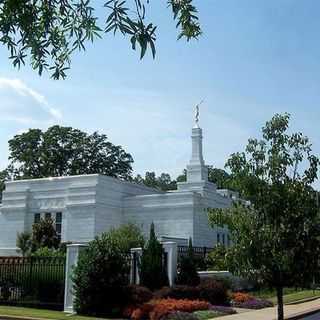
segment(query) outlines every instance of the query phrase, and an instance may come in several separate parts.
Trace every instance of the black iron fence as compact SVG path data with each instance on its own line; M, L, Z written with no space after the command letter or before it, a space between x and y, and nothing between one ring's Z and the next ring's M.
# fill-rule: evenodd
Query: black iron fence
M65 257L0 257L0 303L8 305L19 305L40 307L58 310L63 310L65 277Z
M198 271L199 270L206 270L207 268L207 257L210 252L215 249L208 247L193 247L193 253L196 263ZM188 252L189 248L188 246L178 246L178 265L181 260L184 257L188 256Z

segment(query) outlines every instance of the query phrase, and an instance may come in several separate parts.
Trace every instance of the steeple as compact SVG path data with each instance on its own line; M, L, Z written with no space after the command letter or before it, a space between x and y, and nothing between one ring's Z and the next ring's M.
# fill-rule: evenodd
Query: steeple
M195 120L194 125L192 129L192 136L191 134L192 142L192 151L191 158L187 167L187 177L186 182L182 182L178 183L178 191L194 191L203 193L204 192L215 192L216 188L216 185L208 181L208 169L204 161L203 157L202 138L202 130L199 125L199 105L197 105L195 111Z
M187 182L199 182L208 181L208 170L204 162L203 156L202 139L202 130L199 126L199 116L200 112L199 107L202 102L196 106L195 111L195 123L192 129L192 154L191 159L187 168Z
M190 161L188 165L187 166L187 182L199 182L208 181L208 170L203 158L202 137L202 129L199 127L193 127L192 130L192 153Z

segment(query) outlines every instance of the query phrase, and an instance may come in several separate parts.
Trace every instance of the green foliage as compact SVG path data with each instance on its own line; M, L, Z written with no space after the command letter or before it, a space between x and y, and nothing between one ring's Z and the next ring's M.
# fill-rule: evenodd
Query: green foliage
M109 142L104 134L101 135L96 132L90 135L79 130L68 127L62 127L57 125L51 127L43 132L39 129L30 129L28 132L17 135L9 141L9 149L10 153L9 158L11 161L8 171L14 175L16 179L20 179L50 177L85 174L94 174L98 173L123 179L129 179L131 176L133 159L130 154L126 153L121 146L116 146Z
M144 243L144 239L139 228L132 224L127 224L103 234L90 243L88 248L81 254L78 264L74 271L75 306L77 311L82 314L111 316L120 315L120 311L127 303L131 302L135 299L139 299L136 294L140 293L144 297L149 297L150 295L147 289L135 286L125 287L128 283L130 267L129 262L129 252L132 247L141 247Z
M245 152L233 154L227 164L239 189L250 200L252 205L239 203L235 203L232 208L210 210L210 218L213 224L228 225L231 235L231 239L234 244L231 250L231 254L227 256L230 271L252 279L258 279L277 289L278 295L278 319L283 319L282 287L291 285L298 286L306 286L311 284L319 269L320 227L320 221L317 194L312 188L312 184L317 177L319 159L312 154L308 138L299 133L288 134L289 122L289 114L277 115L267 122L262 131L264 137L260 140L250 138Z
M123 253L130 253L130 249L133 248L139 248L144 246L145 241L142 233L139 227L134 224L131 223L120 226L119 228L112 229L109 233L110 238L111 238L117 243Z
M66 255L66 253L62 250L59 248L57 249L45 247L40 247L31 254L32 257L65 257Z
M39 222L32 225L32 250L33 252L41 248L53 249L57 249L59 248L60 240L56 232L53 221L51 218L44 218L46 219L41 218Z
M223 245L218 243L208 255L206 261L206 265L207 263L208 270L220 271L224 271L228 270L228 267L226 259L227 252L227 248Z
M146 186L158 189L163 191L176 190L177 188L177 184L175 180L171 180L170 174L166 173L162 173L158 178L155 173L156 172L146 172L144 178L140 175L139 174L134 178L134 182L141 184L143 184Z
M16 245L21 251L22 255L25 256L29 255L31 253L32 243L32 237L31 233L27 232L22 232L17 234Z
M178 272L176 283L179 284L184 285L197 286L200 282L200 278L197 271L196 263L193 251L192 240L193 239L189 238L189 242L187 255L181 258L180 267L179 274Z
M164 265L163 260L164 251L161 244L156 237L154 228L154 224L152 222L150 230L150 236L145 248L143 249L141 258L139 272L140 270L140 280L142 285L152 290L158 289L168 284L166 269Z
M113 232L103 234L89 243L89 246L80 254L78 263L74 270L73 276L75 300L74 306L76 311L81 314L96 316L119 316L122 307L126 305L125 297L126 291L125 287L128 283L128 276L130 268L127 252L123 252L123 246L117 241L117 237L112 236Z
M130 37L131 46L135 51L137 44L140 48L140 57L143 58L149 45L154 58L155 56L156 26L152 23L146 21L147 6L150 6L149 0L109 0L104 3L105 26L98 27L98 19L95 13L95 9L89 0L65 1L54 0L50 1L29 1L19 2L10 0L0 1L0 42L8 49L10 58L14 66L19 68L24 65L27 57L31 59L31 66L41 75L44 70L49 70L53 79L66 78L66 72L70 67L72 53L77 50L85 50L85 45L88 40L92 42L97 38L101 38L102 32L115 34L118 30L122 35ZM183 37L187 39L196 38L202 33L198 22L197 11L191 0L168 0L168 5L171 9L174 17L177 21L176 27L180 29L178 39Z
M2 194L5 189L5 181L9 180L9 174L8 170L2 170L4 171L0 171L0 204L2 201Z

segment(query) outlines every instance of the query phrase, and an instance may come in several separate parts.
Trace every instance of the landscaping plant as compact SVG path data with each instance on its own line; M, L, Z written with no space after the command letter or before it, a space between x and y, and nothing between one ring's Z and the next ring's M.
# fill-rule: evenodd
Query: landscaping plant
M123 307L126 303L123 298L126 292L125 287L128 283L128 276L130 268L127 254L122 251L117 241L114 240L109 233L105 233L90 242L88 247L80 254L77 266L75 267L73 275L74 291L75 298L74 305L76 312L80 314L96 316L119 316Z
M166 272L166 267L164 263L164 251L161 244L157 239L155 233L154 225L152 222L150 230L150 236L146 246L143 250L140 263L140 269L139 267L141 285L145 286L152 290L158 289L164 286L168 285L168 280Z
M179 270L176 281L177 284L184 285L196 286L200 283L200 278L197 271L196 263L193 250L192 240L190 237L189 240L187 255L181 258Z

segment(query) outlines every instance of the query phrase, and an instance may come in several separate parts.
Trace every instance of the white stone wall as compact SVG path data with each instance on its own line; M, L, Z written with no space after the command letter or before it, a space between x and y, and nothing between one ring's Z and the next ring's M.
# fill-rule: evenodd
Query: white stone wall
M128 222L133 222L141 227L146 237L148 237L151 223L154 222L157 236L162 236L184 238L188 239L193 234L194 192L171 192L163 194L155 195L149 195L129 197L124 200L124 220Z

